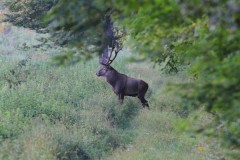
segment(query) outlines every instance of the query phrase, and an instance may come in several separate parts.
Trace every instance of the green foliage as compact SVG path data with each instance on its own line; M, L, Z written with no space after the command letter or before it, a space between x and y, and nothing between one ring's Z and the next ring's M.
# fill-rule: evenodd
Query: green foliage
M6 3L10 10L6 17L5 21L11 22L14 25L28 28L36 30L41 33L47 33L51 35L41 40L42 44L35 47L39 47L45 44L49 40L54 42L54 46L53 44L52 47L56 47L55 45L67 47L70 51L63 52L63 54L56 57L57 62L64 65L66 60L75 62L84 59L89 59L103 52L103 50L109 41L107 36L104 32L104 28L106 15L107 11L111 8L111 3L104 4L103 1L87 0L80 1L78 0L74 0L70 3L66 0L46 0L42 1L32 0L27 1L23 0L18 1L13 1ZM122 31L121 33L115 24L114 27L115 36L119 38L122 37Z
M202 137L195 135L186 135L186 133L182 134L176 130L179 128L174 126L173 123L181 121L182 119L176 116L173 112L165 111L160 112L154 109L147 112L143 111L139 113L133 122L134 129L138 132L133 143L127 146L127 149L119 149L114 152L115 153L106 159L111 160L121 160L125 159L132 160L141 159L139 160L152 159L171 159L175 160L182 159L191 159L195 160L212 159L230 158L222 155L225 151L221 149L220 151L216 144L214 139L205 139ZM201 125L209 117L205 117L204 119L198 121ZM158 106L153 107L160 107L160 105L156 105ZM178 76L175 77L178 78Z
M177 68L179 64L179 59L175 52L175 48L173 44L182 36L179 35L180 29L185 26L186 22L184 22L184 19L180 17L180 11L175 1L170 0L158 1L156 0L151 3L147 2L133 1L130 3L120 3L115 4L115 7L123 11L123 15L119 15L120 17L124 15L126 17L118 23L123 27L129 28L130 37L133 43L132 48L136 48L139 53L141 58L147 58L151 60L156 63L164 63L164 68L168 68L169 72L173 71L178 72ZM185 33L181 33L182 35ZM118 15L115 16L118 17Z
M131 119L132 119L137 115L139 107L133 104L135 103L132 102L128 102L128 106L127 106L124 108L119 109L118 106L109 108L110 107L107 107L104 109L107 114L107 117L106 117L112 126L116 126L120 128L124 129L130 126Z
M53 139L53 144L56 145L56 150L51 154L61 159L65 158L70 159L73 157L91 159L97 159L110 153L115 147L123 147L132 140L132 133L122 130L128 128L131 121L136 114L130 116L127 114L136 112L141 107L131 101L127 102L122 106L117 105L117 98L110 92L107 91L111 89L106 84L95 77L95 74L89 74L94 72L96 68L95 60L86 66L81 64L65 68L50 68L49 64L44 63L40 65L31 72L26 83L23 83L13 89L8 89L7 83L2 83L0 95L0 110L1 120L0 131L1 143L5 144L8 139L18 139L19 136L23 135L29 130L35 130L33 123L39 122L34 125L40 125L45 122L48 128L54 128L43 135L51 134ZM21 144L26 142L17 142Z
M207 111L216 113L218 115L216 118L216 126L223 125L224 127L220 130L220 134L224 139L228 143L234 145L239 146L239 136L240 131L238 126L239 122L238 118L240 114L239 106L240 104L238 100L240 91L239 84L239 59L240 54L239 49L237 42L240 36L239 32L234 32L234 36L230 31L224 31L223 29L217 28L216 30L209 32L198 33L206 38L200 39L193 44L194 50L193 48L188 50L188 55L191 59L195 59L194 63L191 64L190 73L198 77L196 80L189 84L186 84L182 86L181 90L184 90L183 94L184 98L184 104L191 108L205 107ZM210 126L211 129L214 126Z
M39 31L45 27L46 27L46 25L42 23L42 21L43 15L47 13L58 1L59 0L32 0L28 1L22 0L11 0L13 1L8 1L4 3L7 5L10 12L6 15L6 21L10 22L14 25L32 29Z
M222 137L224 143L239 148L240 144L239 137L240 133L239 122L240 111L239 106L240 91L239 84L239 67L240 54L239 41L240 33L239 28L240 24L239 10L240 2L236 0L220 0L214 1L196 0L180 1L166 0L162 1L158 0L146 1L133 0L129 1L107 1L103 0L87 1L80 1L74 0L70 3L65 0L60 0L47 15L45 21L51 34L56 36L56 40L60 40L58 44L69 44L80 49L77 54L86 56L90 58L93 54L87 53L95 53L101 49L101 45L105 42L106 37L102 37L103 33L103 25L102 20L108 8L110 7L115 9L113 17L117 25L127 28L130 35L131 48L136 49L140 54L139 59L148 59L161 64L170 71L178 72L179 67L187 67L192 80L188 81L184 81L176 87L175 91L181 96L182 102L180 111L187 109L186 113L203 108L207 111L214 114L214 121L208 125L202 127L197 131L201 131ZM120 110L106 107L107 117L113 126L122 128L126 127L124 119L128 113L135 114L135 110ZM56 58L66 64L70 61L77 61L82 58L75 58L76 49L71 50L64 55ZM53 97L60 97L57 102L57 106L64 106L62 99L67 96L67 93L58 92L53 94ZM53 108L51 114L55 118L64 116L64 110ZM66 102L81 106L81 103L75 101L76 97ZM17 10L22 8L22 4L17 6L14 2L11 9ZM82 89L84 93L93 93L97 90ZM36 113L43 113L50 108L43 105L44 110ZM21 98L27 102L35 98L29 99L23 96ZM69 85L60 83L61 89L65 90L64 86ZM53 86L49 85L51 81L49 80L47 85L54 90ZM40 17L37 16L32 19L38 21ZM36 1L27 1L26 4L30 4ZM88 79L95 86L95 82ZM69 87L70 91L76 88ZM51 104L55 101L51 98ZM35 112L28 115L36 115ZM14 105L19 100L15 100Z
M168 75L162 75L148 63L142 63L128 64L125 55L130 52L123 50L124 54L118 56L119 61L115 62L113 67L125 74L146 80L149 84L150 88L147 94L147 98L150 104L151 110L140 109L142 104L135 98L126 97L123 105L119 105L116 97L112 91L110 86L102 79L95 76L97 69L97 59L72 65L65 67L57 67L49 62L49 56L58 53L59 49L49 49L46 51L29 49L24 51L18 47L14 47L25 42L28 44L38 44L32 38L39 35L35 34L29 35L28 30L18 29L14 27L13 31L3 41L4 46L0 46L4 50L0 56L0 74L8 73L17 66L18 62L30 56L31 58L24 68L30 71L26 81L15 87L10 90L7 83L4 79L0 79L0 159L8 159L12 160L19 159L107 159L158 159L162 157L166 159L186 159L189 157L192 159L211 159L228 158L225 151L220 147L218 142L211 139L206 140L201 137L190 137L185 133L180 135L174 125L175 121L183 120L176 114L175 109L179 106L179 102L170 93L164 94L164 86L170 82L180 82L187 81L188 77L184 74L178 74L173 77ZM210 117L206 116L198 125L202 123ZM18 37L16 41L12 41L14 35ZM13 54L6 54L11 50ZM10 44L8 48L6 44Z
M182 96L182 105L190 110L194 110L203 107L209 112L216 114L215 118L215 122L208 126L203 127L207 131L222 125L222 128L215 133L220 136L226 144L230 144L239 148L240 145L239 140L239 119L240 113L239 104L239 96L240 90L239 86L240 80L239 75L239 56L240 52L239 41L240 34L239 29L239 1L211 1L207 2L202 0L194 1L156 1L151 3L138 1L131 1L131 3L123 3L119 2L115 6L120 9L125 16L123 25L130 28L135 47L142 53L144 57L153 59L158 62L175 67L179 65L188 65L190 75L195 78L190 83L186 82L176 89Z
M129 130L130 125L141 105L134 101L128 101L122 106L118 105L117 98L112 92L110 87L94 75L97 70L97 58L87 63L80 63L66 67L57 67L49 61L49 56L57 52L54 48L44 53L40 50L28 49L23 52L22 48L16 47L25 42L28 43L36 44L25 30L13 28L13 33L2 39L3 45L9 43L11 47L7 47L1 46L3 50L1 55L0 72L0 135L0 159L52 159L56 158L61 159L78 159L82 158L89 159L99 159L110 154L117 147L122 148L131 142L134 136L133 132ZM30 72L24 82L10 89L7 80L1 75L7 75L11 78L19 79L21 77L11 75L13 70L17 76L26 70ZM122 59L117 65L121 70L127 72ZM37 56L47 57L47 62ZM15 33L18 40L12 41ZM12 54L7 54L9 50L13 51ZM127 115L131 113L136 113L131 116ZM26 57L30 57L26 63ZM21 37L25 35L29 38ZM30 53L34 50L34 54ZM113 119L110 115L114 115ZM8 151L12 151L11 155Z
M184 105L188 106L190 109L204 107L208 112L212 112L217 114L215 123L205 127L207 132L216 128L222 128L215 132L211 133L215 136L219 136L224 139L225 144L232 145L238 147L240 146L239 139L240 132L239 123L240 110L239 109L240 104L238 100L240 91L239 84L239 64L240 48L238 43L240 35L238 23L237 19L233 20L238 14L232 10L225 11L227 4L223 3L218 9L218 14L225 15L222 17L214 17L214 14L208 18L199 19L196 24L193 42L191 46L184 46L184 50L186 51L186 55L185 59L191 60L190 73L198 78L190 83L183 84L180 90L184 90L183 93ZM215 23L211 21L213 17L217 19ZM228 5L235 5L240 4L237 2L233 3Z

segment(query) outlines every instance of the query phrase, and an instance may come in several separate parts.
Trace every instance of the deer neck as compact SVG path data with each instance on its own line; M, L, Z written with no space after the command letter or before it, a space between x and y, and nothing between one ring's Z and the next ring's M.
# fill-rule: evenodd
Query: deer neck
M113 87L114 87L118 79L118 77L119 73L117 71L113 70L112 69L111 73L109 73L106 77L107 82Z

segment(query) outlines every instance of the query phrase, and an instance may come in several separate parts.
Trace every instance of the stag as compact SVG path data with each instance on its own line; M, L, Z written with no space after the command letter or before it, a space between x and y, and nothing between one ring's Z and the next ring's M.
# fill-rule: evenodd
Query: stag
M128 96L137 97L139 98L142 104L143 108L147 107L149 109L148 101L145 99L145 95L148 89L148 85L145 81L138 79L129 77L129 76L120 73L112 67L110 65L114 60L121 49L118 44L114 44L112 48L108 49L107 49L110 54L107 58L103 56L107 54L102 54L99 61L102 66L102 68L95 74L99 77L101 76L106 78L106 80L112 87L114 92L118 97L119 103L123 105L124 97L124 96ZM114 50L115 51L115 55L112 59L112 54Z

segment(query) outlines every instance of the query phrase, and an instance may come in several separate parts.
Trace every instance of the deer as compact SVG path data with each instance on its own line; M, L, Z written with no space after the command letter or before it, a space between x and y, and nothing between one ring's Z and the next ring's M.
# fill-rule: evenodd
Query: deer
M148 83L140 79L130 77L124 74L120 73L112 67L110 65L115 59L116 58L118 53L122 48L119 47L119 45L113 45L113 47L112 48L106 47L108 48L103 51L106 52L102 54L99 59L99 63L102 65L101 69L95 74L99 77L105 77L107 82L111 85L114 93L118 96L118 100L121 105L123 104L124 98L126 96L136 97L141 101L143 108L147 107L149 110L149 105L147 100L145 99L145 95L148 89ZM115 55L112 59L112 54L114 50L115 51ZM110 56L109 54L110 51Z

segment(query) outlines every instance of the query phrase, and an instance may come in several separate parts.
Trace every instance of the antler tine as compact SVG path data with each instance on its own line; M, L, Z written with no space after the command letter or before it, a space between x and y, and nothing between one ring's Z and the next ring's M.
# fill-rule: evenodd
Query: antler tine
M112 47L111 50L110 55L108 57L108 62L107 62L109 66L112 62L111 61L112 53L114 49L114 47ZM108 51L109 51L109 50L108 49Z
M116 42L113 46L109 57L108 58L108 64L106 65L109 65L114 61L118 54L118 52L122 50L122 47L119 46L119 43ZM113 50L114 52L114 48L115 50L115 54L114 56L111 60L112 54ZM116 46L116 50L115 48L115 44Z
M110 59L110 56L109 59L108 65L109 65L113 62L116 57L118 53L116 51L115 54L113 58L114 59Z
M101 54L99 58L99 64L102 64L102 59L103 55Z
M104 66L110 65L108 64L109 62L108 49L109 48L105 48L107 49L107 51L104 50L104 52L100 55L99 59L99 63L102 65L106 65ZM105 64L106 59L107 61ZM107 52L107 56L106 53L106 52Z
M120 47L119 43L115 44L117 45L115 52L116 53L117 53L122 50L123 47Z
M118 43L114 43L112 48L111 49L110 53L107 57L106 59L102 54L99 60L99 63L103 65L108 66L114 61L117 56L119 51L122 50L122 46L121 48ZM115 54L113 58L112 57L113 51L115 51ZM104 61L105 60L107 60L107 61L105 64ZM107 52L109 53L109 47ZM101 59L105 59L103 60Z
M113 45L113 47L111 49L110 55L108 56L108 60L107 65L110 65L116 57L116 54L113 59L111 59L113 51L114 51L115 47L115 45Z
M102 65L108 66L109 64L108 65L109 59L107 63L106 62L105 64L103 59L107 60L105 58L104 59L102 55L99 60L99 63Z

